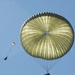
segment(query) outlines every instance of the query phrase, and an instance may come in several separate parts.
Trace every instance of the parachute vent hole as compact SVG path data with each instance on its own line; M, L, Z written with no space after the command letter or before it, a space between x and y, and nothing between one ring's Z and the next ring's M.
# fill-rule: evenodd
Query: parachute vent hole
M44 34L47 35L50 33L47 31L45 31Z

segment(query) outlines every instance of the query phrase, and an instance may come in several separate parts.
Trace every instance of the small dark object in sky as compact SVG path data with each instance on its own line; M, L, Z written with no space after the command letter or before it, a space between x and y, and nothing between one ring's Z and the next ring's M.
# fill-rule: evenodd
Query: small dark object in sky
M7 60L8 57L5 57L4 60Z
M48 73L46 74L44 75L51 75Z

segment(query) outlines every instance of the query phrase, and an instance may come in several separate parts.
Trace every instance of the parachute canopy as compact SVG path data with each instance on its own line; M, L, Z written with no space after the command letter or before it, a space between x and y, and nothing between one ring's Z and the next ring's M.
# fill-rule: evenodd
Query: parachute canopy
M57 14L52 13L48 12L43 12L45 13L40 13L36 15L35 15L30 18L24 23L22 28L21 30L20 37L22 45L25 51L29 54L34 57L41 58L46 60L50 60L59 58L65 55L70 49L71 48L74 41L74 32L72 27L68 20L67 20L63 17Z
M15 46L15 42L10 43L14 46Z

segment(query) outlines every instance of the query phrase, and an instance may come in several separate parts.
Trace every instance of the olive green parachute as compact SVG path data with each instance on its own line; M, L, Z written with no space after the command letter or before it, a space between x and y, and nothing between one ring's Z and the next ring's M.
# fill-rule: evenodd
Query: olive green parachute
M63 56L69 51L73 44L74 40L74 32L72 27L68 20L67 20L63 17L57 14L52 13L48 12L43 12L45 13L40 13L36 15L35 15L30 18L24 23L22 28L21 30L20 37L22 45L25 51L29 54L34 57L41 58L46 60L50 60L59 58Z

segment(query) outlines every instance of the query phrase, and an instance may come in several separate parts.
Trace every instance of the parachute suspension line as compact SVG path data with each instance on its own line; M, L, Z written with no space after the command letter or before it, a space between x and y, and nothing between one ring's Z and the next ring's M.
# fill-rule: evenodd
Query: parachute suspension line
M44 69L45 69L47 73L49 72L52 67L53 69L53 66L60 60L44 60L35 58L34 60Z
M51 62L51 64L48 69L48 71L56 65L54 64L58 64L56 63L60 60L58 60L53 63L52 64L53 59Z
M43 60L46 72L48 73L48 68L49 64L48 60Z
M36 57L34 60L44 69L46 70L46 68L44 62L41 62L38 58L38 61Z
M53 66L59 61L57 60L44 60L36 58L33 60L38 63L42 68L46 70L47 74Z
M49 61L47 61L47 67L46 70L48 74L49 68L48 70L49 66Z
M12 45L7 55L7 57L8 57L13 47Z
M45 60L44 64L46 72L48 73L48 71L49 61L47 60Z
M44 63L45 69L47 73L49 72L50 68L52 65L52 60L45 60Z
M50 69L49 69L52 65L52 60L48 60L47 63L47 73L48 73Z

